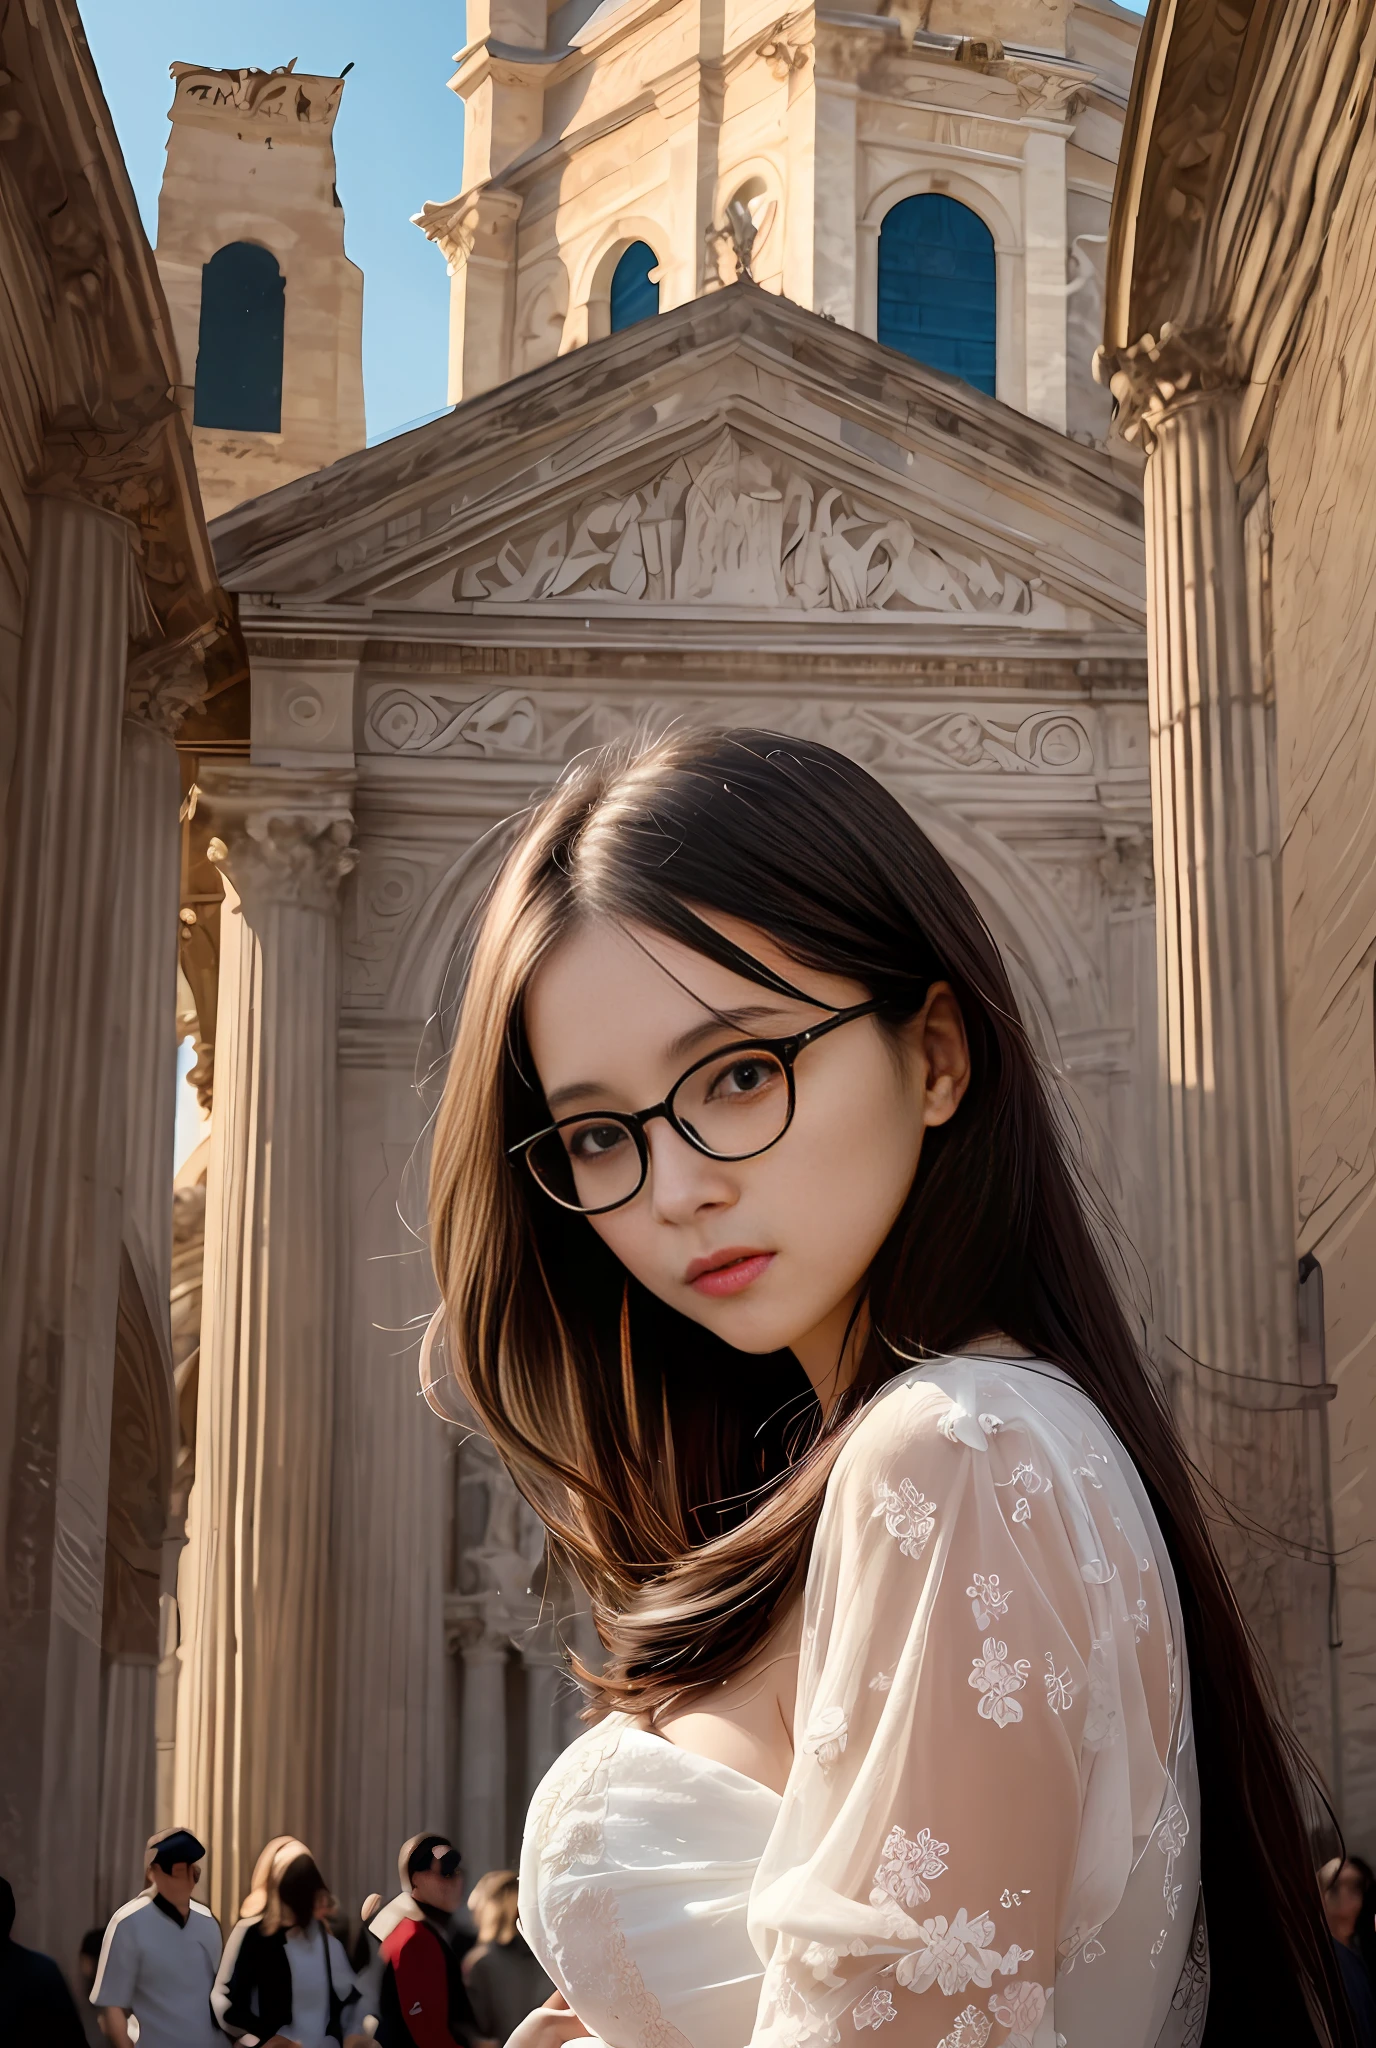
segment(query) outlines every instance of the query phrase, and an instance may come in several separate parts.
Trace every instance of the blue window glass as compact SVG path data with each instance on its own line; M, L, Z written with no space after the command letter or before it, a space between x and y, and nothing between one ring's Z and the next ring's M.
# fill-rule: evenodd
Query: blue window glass
M203 267L198 351L195 374L194 422L201 426L252 431L280 431L283 366L285 282L273 253L255 244L237 242L221 247Z
M922 194L898 202L882 220L878 250L878 339L882 344L965 381L992 396L995 392L996 346L996 281L994 243L989 229L971 209L943 194Z
M610 331L614 333L659 314L659 285L650 279L649 273L657 267L658 259L648 244L639 241L630 245L622 254L612 275L610 290Z

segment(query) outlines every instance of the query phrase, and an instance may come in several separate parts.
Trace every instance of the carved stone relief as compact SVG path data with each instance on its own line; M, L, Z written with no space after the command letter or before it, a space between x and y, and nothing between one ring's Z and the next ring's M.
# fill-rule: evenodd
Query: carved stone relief
M1095 751L1084 722L1068 710L1044 706L1007 716L964 710L867 706L850 700L736 700L731 705L732 723L776 726L837 746L874 769L936 769L1020 776L1087 776L1094 771ZM577 749L695 714L720 719L720 706L648 699L571 698L505 689L474 697L470 685L410 683L373 686L365 722L365 748L370 754L562 761Z
M770 451L745 445L726 428L710 444L680 458L628 495L599 490L549 527L461 564L454 579L454 598L512 604L559 600L707 604L828 611L1022 616L1042 623L1061 617L1061 607L1040 594L1036 583L994 566L986 555L970 555L943 537L922 535L891 509L865 503L857 493L811 479Z

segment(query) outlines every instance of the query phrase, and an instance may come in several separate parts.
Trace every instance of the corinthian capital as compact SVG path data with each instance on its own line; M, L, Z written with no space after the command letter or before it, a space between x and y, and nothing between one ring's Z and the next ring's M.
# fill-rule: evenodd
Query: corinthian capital
M1096 353L1093 367L1096 380L1110 390L1115 401L1115 422L1125 439L1139 441L1148 452L1154 444L1157 428L1173 409L1202 395L1237 387L1241 381L1232 362L1226 333L1218 326L1179 331L1167 320L1156 337L1149 333L1125 347L1111 351L1102 346Z
M300 771L236 765L205 766L196 793L197 808L204 806L216 831L207 848L209 858L223 869L249 912L259 905L277 903L325 913L335 910L340 883L356 864L357 854L352 847L354 775L351 770Z
M171 647L165 644L138 657L129 667L126 691L126 714L138 723L149 725L174 740L185 716L202 708L208 687L205 665L206 644L214 637L214 628L207 628L190 640Z

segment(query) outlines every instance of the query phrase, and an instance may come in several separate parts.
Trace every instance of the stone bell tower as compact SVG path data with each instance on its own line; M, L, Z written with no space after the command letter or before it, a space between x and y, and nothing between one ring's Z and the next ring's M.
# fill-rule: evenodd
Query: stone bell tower
M193 444L207 517L330 463L366 442L362 374L362 274L344 252L344 215L336 192L333 130L344 79L296 73L294 62L278 70L221 71L176 62L166 169L161 190L156 258L172 314L184 384L193 388Z

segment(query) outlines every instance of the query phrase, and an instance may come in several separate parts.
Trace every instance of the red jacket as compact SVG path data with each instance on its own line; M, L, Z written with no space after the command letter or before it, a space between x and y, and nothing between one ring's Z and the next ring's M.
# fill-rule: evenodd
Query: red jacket
M402 1919L381 1944L381 1956L385 1965L380 2033L389 2048L398 2020L415 2048L463 2048L476 2038L476 2029L460 1969L460 1958L429 1920L410 1918Z

